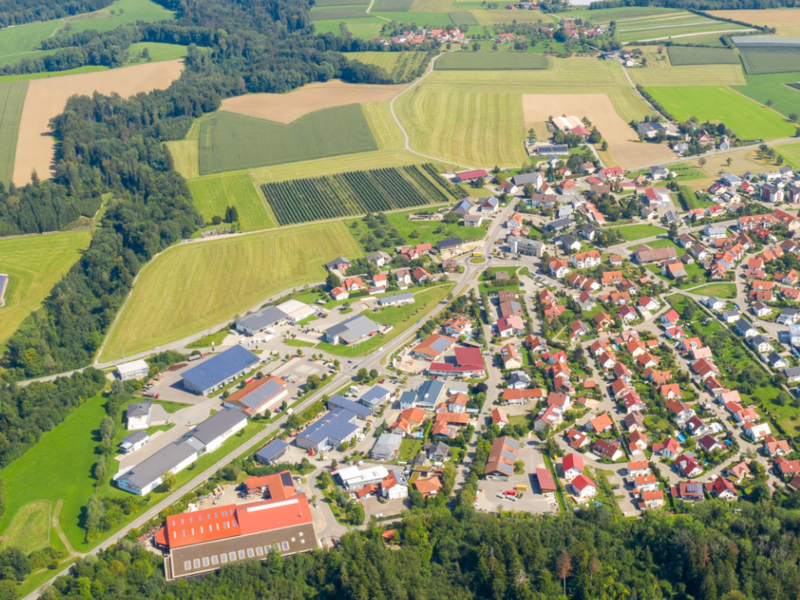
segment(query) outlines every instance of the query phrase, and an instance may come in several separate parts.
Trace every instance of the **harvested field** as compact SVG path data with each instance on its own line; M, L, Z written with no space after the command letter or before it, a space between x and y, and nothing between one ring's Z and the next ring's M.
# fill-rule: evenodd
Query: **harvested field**
M13 181L18 185L28 184L34 169L41 179L50 177L54 154L54 141L48 126L50 119L62 112L68 98L75 94L90 95L96 91L105 94L117 93L124 97L138 93L167 88L180 74L183 67L181 60L145 64L93 73L30 81L20 123L13 177Z
M586 117L595 125L609 144L609 148L622 167L629 168L656 163L674 158L673 153L664 145L639 142L637 134L616 112L607 94L543 95L535 94L522 96L523 109L526 129L536 122L545 122L551 115L568 114L581 118Z
M657 68L643 68L629 69L628 72L635 84L646 86L655 86L744 85L745 81L744 74L741 66L737 60L737 64L703 64Z
M321 109L357 103L377 102L390 100L408 86L402 85L368 85L350 84L337 80L324 83L308 85L287 94L251 94L223 100L221 110L280 123L288 124L307 114Z
M360 258L365 255L343 222L330 222L221 239L180 245L160 254L142 270L131 294L108 338L103 354L103 360L122 357L123 348L127 356L187 336L243 313L269 297L285 289L325 280L325 271L322 265L336 257Z
M767 26L777 29L777 36L788 37L800 37L800 11L792 8L780 8L778 9L752 10L717 10L707 11L710 15L723 18L727 18L762 26Z
M488 70L492 71L505 70L526 70L533 69L540 70L547 69L549 65L548 57L540 54L528 53L459 51L444 55L436 61L434 68L438 70Z
M4 140L0 148L0 181L7 185L11 182L15 161L15 157L20 121L28 87L27 80L7 83L0 83L0 139Z
M388 102L379 102L362 105L362 109L380 151L399 148L404 148L404 138L402 132L392 116Z

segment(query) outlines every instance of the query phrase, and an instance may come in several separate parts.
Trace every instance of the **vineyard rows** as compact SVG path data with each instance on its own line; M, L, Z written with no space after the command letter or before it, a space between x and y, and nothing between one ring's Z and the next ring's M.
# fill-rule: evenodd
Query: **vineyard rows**
M417 166L359 171L315 178L299 179L262 185L262 190L280 225L300 223L433 204L449 203L460 198L459 191L438 182L439 178L433 165L423 165L424 171Z

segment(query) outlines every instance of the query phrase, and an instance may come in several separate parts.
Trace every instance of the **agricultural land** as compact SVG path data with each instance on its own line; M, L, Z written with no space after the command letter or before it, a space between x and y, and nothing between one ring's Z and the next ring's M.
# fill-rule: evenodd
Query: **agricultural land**
M15 161L15 154L21 116L28 88L28 81L17 81L19 82L0 83L0 139L4 140L0 150L0 181L7 185L11 182Z
M245 232L275 227L275 222L268 209L259 195L252 179L247 172L233 172L215 175L209 175L190 180L189 185L195 206L209 223L215 216L224 217L226 208L231 206L237 209L241 231Z
M361 52L345 53L345 56L350 59L364 64L373 65L383 69L390 78L395 81L402 81L412 76L420 66L427 55L423 52ZM364 92L375 86L359 86L365 88ZM364 102L362 95L358 101Z

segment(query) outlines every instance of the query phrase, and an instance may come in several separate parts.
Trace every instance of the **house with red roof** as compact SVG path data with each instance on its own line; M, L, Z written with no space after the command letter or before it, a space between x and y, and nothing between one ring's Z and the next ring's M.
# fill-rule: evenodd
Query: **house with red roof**
M668 437L664 442L654 443L653 448L654 453L666 458L675 458L680 451L680 445L674 438Z
M564 478L568 483L583 473L584 465L582 457L578 454L566 454L562 461L562 472Z
M581 474L576 477L570 484L571 489L574 495L579 499L586 499L594 497L597 492L597 485L585 475Z

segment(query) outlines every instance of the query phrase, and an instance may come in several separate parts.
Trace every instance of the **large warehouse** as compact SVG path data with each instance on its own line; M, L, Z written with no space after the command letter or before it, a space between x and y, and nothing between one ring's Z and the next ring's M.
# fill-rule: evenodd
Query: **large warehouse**
M317 453L330 447L337 448L357 435L359 428L356 423L358 416L354 413L342 408L334 408L324 415L305 430L297 435L296 440L297 446L303 449L312 449Z
M280 323L288 319L289 315L279 308L274 306L270 306L260 311L248 315L236 321L236 329L240 332L247 335L254 335Z
M259 362L258 356L242 347L237 345L211 358L182 374L183 385L186 390L199 395L207 395L214 391L235 380L254 368Z
M224 407L237 408L251 416L264 413L289 396L285 381L275 376L269 376L264 378L255 380L227 398L223 403Z
M164 558L165 577L167 581L195 576L219 569L222 565L253 559L265 560L270 553L276 552L284 556L311 551L318 546L309 503L305 495L293 493L289 495L270 494L274 499L236 505L232 504L168 516L163 528L156 535L156 545L167 552ZM291 481L291 473L286 471L280 476Z
M332 344L337 344L352 345L368 339L380 330L380 326L365 316L361 315L357 315L333 326L325 331L325 340Z

